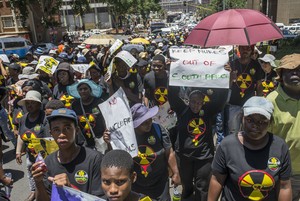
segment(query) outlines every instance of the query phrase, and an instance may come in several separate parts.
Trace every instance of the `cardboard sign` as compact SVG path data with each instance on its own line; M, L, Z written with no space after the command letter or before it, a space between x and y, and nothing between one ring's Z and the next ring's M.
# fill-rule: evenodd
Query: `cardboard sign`
M40 154L45 158L50 154L57 150L58 150L58 146L52 137L47 137L49 138L33 138L31 139L31 143L35 151L35 153L42 153Z
M229 88L229 83L230 73L224 69L224 65L229 61L228 52L224 49L181 49L177 48L175 49L170 49L170 55L172 60L171 64L170 73L169 84L175 86L203 87L218 88Z
M47 73L48 74L53 74L55 71L59 63L59 61L55 60L53 57L49 56L41 56L39 59L38 63L36 67L36 70L40 69L41 70Z
M71 66L74 70L83 74L85 74L90 65L88 64L71 64Z
M170 113L169 112L171 108L169 102L164 103L164 104L159 106L159 110L156 116L153 117L153 121L156 123L160 124L162 126L167 129L171 129L171 128L175 127L177 121L176 112Z
M138 60L127 51L122 50L122 51L117 54L116 57L122 59L129 67L130 68L134 67L133 66L137 61Z
M137 156L138 152L138 148L134 130L132 116L128 100L124 91L121 87L120 89L113 94L109 99L99 105L100 111L101 109L102 114L109 114L104 116L107 129L112 133L110 135L111 139L111 144L113 149L121 149L126 151L133 157Z
M110 54L111 55L119 49L123 44L124 43L120 40L118 38L110 48L109 50Z
M5 63L10 63L10 62L6 54L0 54L0 59Z

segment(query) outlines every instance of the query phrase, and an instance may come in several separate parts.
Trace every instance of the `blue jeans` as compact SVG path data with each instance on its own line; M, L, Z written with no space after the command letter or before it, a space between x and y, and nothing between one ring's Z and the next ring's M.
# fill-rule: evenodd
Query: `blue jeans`
M7 124L8 118L8 116L6 111L1 105L0 116L0 126L4 135L12 142L15 147L16 147L17 139L15 137L13 132L9 129Z
M224 128L224 123L223 125L224 119L224 109L223 111L217 114L216 119L216 127L215 125L216 130L215 130L217 137L217 145L219 145L224 138L225 137Z

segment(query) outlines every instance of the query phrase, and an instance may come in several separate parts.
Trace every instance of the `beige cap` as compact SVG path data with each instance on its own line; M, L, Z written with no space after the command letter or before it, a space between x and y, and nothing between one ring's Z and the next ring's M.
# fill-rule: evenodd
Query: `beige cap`
M294 54L287 55L283 57L280 61L279 67L278 67L275 69L278 75L278 77L276 78L279 82L281 79L281 70L284 69L294 69L300 66L300 54L298 54L294 53Z

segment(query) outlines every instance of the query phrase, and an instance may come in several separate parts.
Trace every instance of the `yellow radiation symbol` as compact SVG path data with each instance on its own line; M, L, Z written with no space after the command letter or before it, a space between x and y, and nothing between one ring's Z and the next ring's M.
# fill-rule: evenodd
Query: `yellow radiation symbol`
M144 145L140 145L138 148L138 156L134 158L134 162L140 166L141 168L141 173L146 177L148 176L149 172L148 173L149 167L156 159L156 154L153 150L153 149L148 146Z
M92 137L91 130L93 128L95 127L95 119L94 115L86 113L88 114L85 115L89 116L87 118L84 116L79 116L79 120L80 124L85 131L85 133L89 139L90 138ZM89 124L90 126L91 124L92 128L90 128Z
M19 121L23 116L23 115L22 111L19 111L16 116L16 122L19 123Z
M1 86L5 83L3 82L4 80L4 76L2 75L0 75L0 86Z
M69 95L65 94L61 96L60 100L64 102L65 103L65 107L68 108L70 108L72 103L74 99L75 98Z
M195 145L196 147L199 143L199 142L198 138L205 133L206 129L206 125L202 118L195 118L191 120L190 121L188 124L188 132L193 135L194 135L194 139L192 141Z
M241 74L237 77L236 83L237 85L241 90L240 94L242 98L244 95L245 90L249 88L252 84L252 80L251 76L245 73Z
M167 88L163 87L161 87L157 88L154 92L154 96L155 98L161 105L168 101L167 94L168 96L168 92Z
M265 80L267 81L263 81L262 83L264 96L265 95L266 95L275 88L275 84L271 81Z
M268 196L269 192L273 189L275 184L274 179L271 175L264 171L260 170L251 170L242 175L239 179L239 183L238 183L240 191L241 192L242 196L250 200L256 200L254 201L262 200Z
M36 138L36 134L34 132L30 131L27 131L21 135L21 139L25 142L30 142L32 138Z

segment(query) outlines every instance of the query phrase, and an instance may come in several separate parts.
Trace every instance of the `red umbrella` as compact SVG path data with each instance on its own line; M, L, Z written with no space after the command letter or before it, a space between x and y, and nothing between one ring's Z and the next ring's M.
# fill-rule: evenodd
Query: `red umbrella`
M219 12L209 16L202 20L191 32L185 41L185 44L199 45L205 47L209 47L225 45L250 45L255 44L258 42L270 40L279 39L283 37L281 30L267 17L263 14L258 11L254 10L246 9L232 9Z

